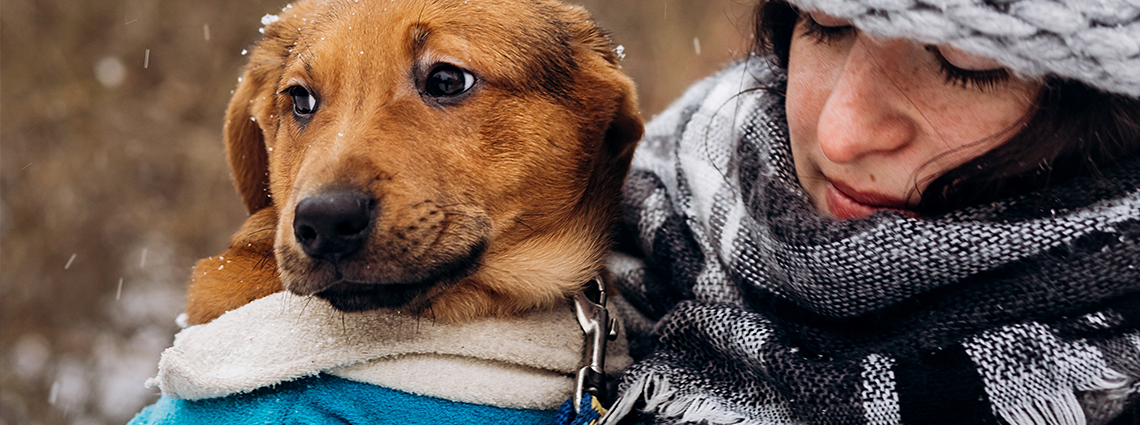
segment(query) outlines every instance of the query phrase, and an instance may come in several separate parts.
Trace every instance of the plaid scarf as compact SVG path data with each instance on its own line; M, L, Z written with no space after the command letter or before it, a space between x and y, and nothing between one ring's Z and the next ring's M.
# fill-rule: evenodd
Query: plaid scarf
M753 58L696 85L648 126L625 190L624 249L639 255L614 254L608 265L625 300L617 307L634 339L631 349L640 359L620 381L621 396L604 422L744 424L804 423L835 424L958 423L1075 424L1137 420L1140 385L1140 163L1133 159L1097 178L1077 178L1031 194L917 220L887 210L862 219L838 221L817 214L794 177L782 97L758 88L783 88L785 78Z

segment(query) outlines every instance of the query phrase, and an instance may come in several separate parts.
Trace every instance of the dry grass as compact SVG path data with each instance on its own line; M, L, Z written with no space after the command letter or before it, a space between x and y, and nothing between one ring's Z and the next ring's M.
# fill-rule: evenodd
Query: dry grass
M142 388L142 381L153 372L159 352L172 341L186 275L195 259L219 252L244 217L224 164L220 135L223 109L244 60L240 52L256 39L260 16L278 11L285 1L5 0L0 11L0 277L0 424L124 423L141 406L154 400L154 391ZM646 117L656 113L688 85L744 53L750 5L740 0L598 0L582 2L626 49L625 67L638 83Z

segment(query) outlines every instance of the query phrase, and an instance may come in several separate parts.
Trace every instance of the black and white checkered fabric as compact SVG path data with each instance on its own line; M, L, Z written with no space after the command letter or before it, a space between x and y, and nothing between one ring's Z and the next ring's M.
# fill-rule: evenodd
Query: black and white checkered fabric
M632 351L642 358L622 377L620 397L605 423L640 420L650 423L767 424L799 423L826 424L972 423L1061 424L1103 423L1134 413L1140 394L1140 162L1133 159L1100 178L1077 179L1028 195L919 220L884 211L863 219L836 221L814 212L793 173L782 97L757 87L782 87L784 78L754 58L697 84L649 125L625 190L624 248L609 261L624 301L618 306L633 337Z

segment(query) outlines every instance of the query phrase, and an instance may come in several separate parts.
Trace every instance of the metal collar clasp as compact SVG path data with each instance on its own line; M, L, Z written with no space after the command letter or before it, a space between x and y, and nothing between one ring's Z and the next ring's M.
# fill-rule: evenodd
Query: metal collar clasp
M575 413L580 413L583 408L580 404L585 393L589 393L603 404L607 404L608 398L604 364L607 341L616 339L618 332L615 319L609 317L606 307L607 301L604 284L600 276L595 276L588 284L583 292L574 297L574 307L576 316L586 336L586 345L585 354L588 358L588 364L578 371L576 391L573 403Z

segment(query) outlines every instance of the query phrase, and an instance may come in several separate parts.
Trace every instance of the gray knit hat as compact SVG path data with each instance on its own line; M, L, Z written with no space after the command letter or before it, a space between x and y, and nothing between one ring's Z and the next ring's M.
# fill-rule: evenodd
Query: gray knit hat
M933 44L947 43L968 52L993 58L1020 75L1031 77L1051 75L1077 80L1105 91L1140 98L1140 0L789 0L802 9L819 11L852 21L854 25L868 34L885 37L903 37Z

